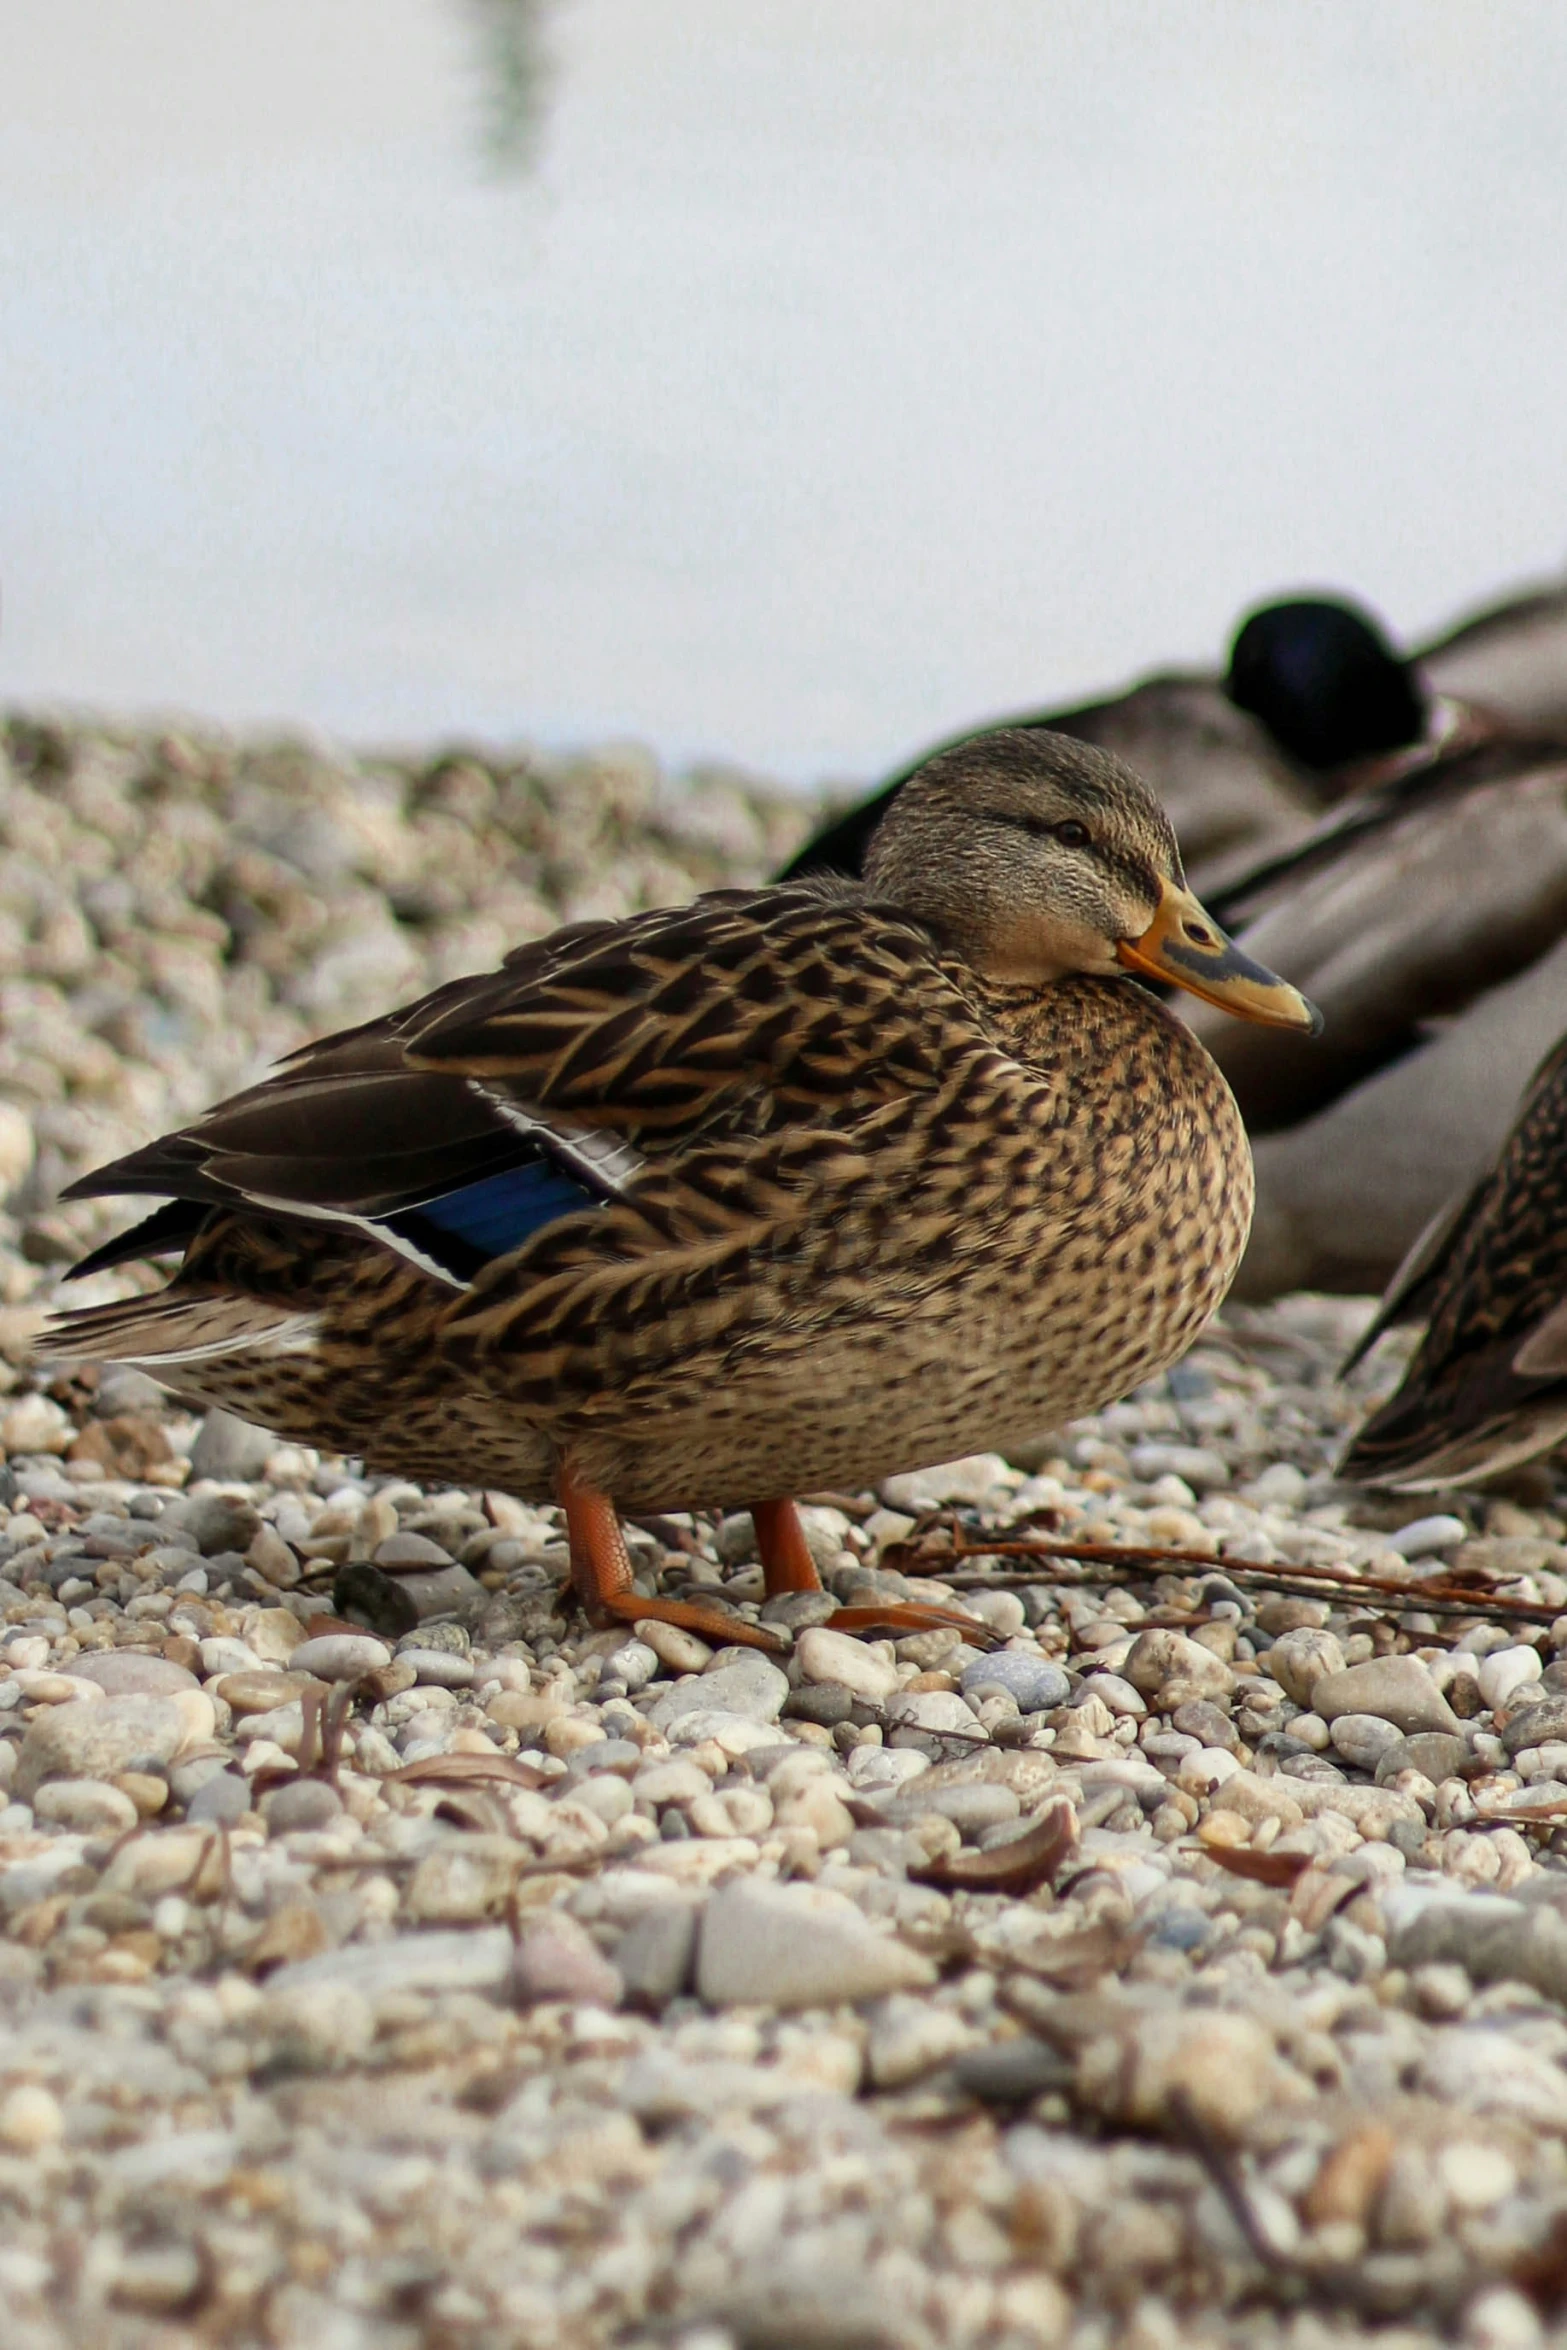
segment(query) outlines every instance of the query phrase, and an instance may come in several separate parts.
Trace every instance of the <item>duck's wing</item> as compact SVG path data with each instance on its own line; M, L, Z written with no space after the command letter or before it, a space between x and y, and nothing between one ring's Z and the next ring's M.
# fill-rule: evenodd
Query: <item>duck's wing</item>
M686 908L577 928L515 951L497 972L452 984L389 1016L305 1047L263 1083L222 1103L195 1123L77 1181L67 1196L154 1193L175 1203L78 1267L79 1271L185 1244L214 1208L352 1227L457 1287L547 1224L627 1197L644 1169L725 1128L759 1134L801 1118L816 1126L934 1082L934 1037L908 979L920 962L940 993L924 935L895 917L807 889L716 893Z
M1426 1311L1427 1334L1398 1391L1361 1429L1345 1457L1341 1473L1363 1482L1412 1483L1490 1474L1537 1453L1567 1434L1567 1036L1538 1069L1495 1169L1397 1280L1368 1338L1403 1312Z
M1426 681L1440 693L1470 700L1495 711L1515 726L1567 732L1567 585L1559 582L1508 599L1460 622L1415 655Z

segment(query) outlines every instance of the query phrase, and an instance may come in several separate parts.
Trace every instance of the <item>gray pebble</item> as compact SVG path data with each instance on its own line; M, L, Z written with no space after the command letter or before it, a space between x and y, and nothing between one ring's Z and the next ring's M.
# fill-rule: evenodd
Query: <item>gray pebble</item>
M1135 1446L1131 1454L1131 1469L1138 1478L1151 1481L1168 1474L1179 1476L1198 1493L1229 1486L1231 1472L1222 1457L1211 1449L1173 1443L1147 1442Z
M509 1631L489 1632L489 1617L492 1606L499 1608L496 1620L500 1624L511 1595L504 1593L490 1594L467 1567L454 1563L443 1566L412 1570L403 1569L387 1579L413 1604L424 1631L426 1618L459 1615L467 1621L481 1624L492 1647L515 1635Z
M849 1721L853 1715L855 1702L853 1695L843 1684L830 1683L806 1684L791 1690L782 1710L784 1718L805 1721L829 1728Z
M1499 1731L1502 1743L1510 1756L1546 1742L1567 1738L1567 1695L1550 1695L1536 1703L1522 1705L1506 1719Z
M247 1503L221 1494L186 1498L172 1505L159 1523L159 1536L165 1541L174 1538L190 1542L205 1556L230 1551L245 1552L264 1523L256 1510Z
M166 1769L165 1773L174 1801L187 1806L198 1790L228 1767L230 1758L219 1751L208 1751L174 1763Z
M270 1456L278 1449L280 1440L272 1433L221 1409L212 1409L204 1419L190 1451L192 1477L250 1483L263 1477Z
M927 1690L923 1691L901 1691L887 1699L884 1711L886 1721L897 1728L911 1728L939 1736L984 1737L972 1707L957 1692Z
M741 1878L724 1886L711 1897L704 1914L698 1956L698 1988L703 1999L712 2006L768 2004L786 2008L834 2004L924 1986L935 1979L931 1963L899 1941L878 1931L847 1898L813 1885L781 1885Z
M1065 1703L1072 1687L1065 1671L1055 1663L1029 1650L1005 1649L972 1658L963 1669L960 1684L964 1695L979 1701L989 1689L998 1689L1014 1699L1021 1713L1028 1714L1049 1710Z
M1017 1794L1005 1784L978 1781L926 1789L921 1776L904 1790L882 1801L879 1808L889 1825L903 1826L933 1812L953 1823L967 1840L975 1838L984 1830L1019 1819L1021 1807Z
M846 1848L850 1859L855 1865L894 1879L905 1879L910 1868L922 1866L929 1858L929 1851L910 1829L888 1826L858 1828L851 1834Z
M1072 2060L1032 2035L1020 2035L961 2052L952 2062L952 2076L957 2089L987 2104L1004 2105L1022 2104L1045 2092L1065 2088L1074 2076Z
M1177 1707L1171 1718L1173 1729L1178 1733L1194 1737L1200 1745L1234 1751L1240 1741L1231 1719L1214 1701L1194 1698Z
M766 1600L760 1612L764 1622L795 1631L828 1625L837 1610L839 1602L827 1591L787 1592Z
M619 1971L602 1954L583 1926L565 1912L550 1912L525 1926L518 1942L511 1972L512 1995L520 2006L556 1999L614 2009L620 2005L625 1990Z
M646 1910L625 1933L615 1951L615 1967L624 1984L626 2000L632 2006L659 2009L686 1990L690 1982L696 1945L699 1912L695 1903L681 1900L658 1902Z
M1350 1713L1337 1716L1330 1725L1330 1736L1333 1747L1346 1761L1359 1768L1372 1772L1389 1750L1404 1745L1403 1735L1391 1722L1370 1713Z
M443 1568L453 1564L449 1552L426 1536L409 1532L397 1532L376 1547L373 1562L384 1569Z
M716 1711L734 1713L759 1724L776 1721L790 1692L786 1674L760 1654L748 1651L743 1659L710 1667L703 1673L684 1676L660 1696L647 1717L655 1728L664 1731L690 1713Z
M145 1374L127 1366L110 1366L105 1371L99 1383L93 1406L95 1417L108 1418L146 1414L157 1416L168 1406L170 1400L166 1391Z
M219 1769L196 1789L186 1803L186 1817L192 1822L216 1824L233 1824L251 1809L251 1792L248 1782L236 1772Z
M629 1777L636 1775L643 1762L642 1749L632 1740L612 1737L580 1749L569 1758L567 1772L569 1779L578 1780L606 1773Z
M1421 1732L1403 1738L1384 1752L1376 1767L1378 1780L1392 1779L1403 1768L1418 1770L1436 1786L1450 1778L1466 1775L1471 1759L1470 1750L1462 1736L1438 1732Z
M118 1650L77 1657L69 1668L75 1677L95 1683L108 1695L163 1696L176 1691L199 1687L198 1677L174 1660L143 1651Z
M472 1642L468 1630L459 1623L422 1623L417 1630L404 1634L397 1642L396 1653L401 1654L415 1650L426 1653L439 1652L458 1657L468 1657L471 1652Z
M470 1658L450 1651L411 1646L405 1640L399 1644L396 1654L399 1662L412 1666L419 1683L436 1687L459 1688L471 1686L475 1676L475 1669Z
M1323 1674L1310 1685L1310 1707L1331 1724L1340 1714L1371 1714L1405 1732L1430 1731L1455 1732L1457 1721L1426 1665L1415 1655L1389 1655Z
M270 1831L276 1834L325 1828L342 1816L343 1805L337 1791L323 1780L301 1777L275 1787L262 1798L260 1809Z

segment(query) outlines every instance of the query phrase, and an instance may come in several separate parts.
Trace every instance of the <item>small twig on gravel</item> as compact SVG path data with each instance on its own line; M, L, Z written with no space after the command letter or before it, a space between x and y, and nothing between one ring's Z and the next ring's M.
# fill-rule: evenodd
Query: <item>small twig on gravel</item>
M1234 2161L1186 2090L1178 2088L1168 2098L1168 2111L1178 2137L1186 2143L1218 2191L1252 2255L1267 2272L1282 2279L1299 2280L1301 2273L1271 2240L1262 2225Z
M1504 1595L1480 1580L1413 1584L1386 1577L1360 1576L1330 1567L1284 1566L1204 1551L1149 1544L1126 1545L1050 1537L1014 1539L1005 1533L969 1541L967 1529L946 1519L886 1551L883 1564L937 1577L954 1589L1004 1588L1008 1582L1049 1580L1023 1569L997 1572L950 1567L947 1562L980 1557L1014 1557L1113 1568L1118 1575L1154 1579L1174 1569L1249 1578L1286 1595L1391 1601L1393 1610L1472 1615L1494 1612L1549 1626L1564 1612L1561 1608ZM943 1533L952 1541L950 1550L938 1545ZM1080 1580L1110 1581L1109 1575Z

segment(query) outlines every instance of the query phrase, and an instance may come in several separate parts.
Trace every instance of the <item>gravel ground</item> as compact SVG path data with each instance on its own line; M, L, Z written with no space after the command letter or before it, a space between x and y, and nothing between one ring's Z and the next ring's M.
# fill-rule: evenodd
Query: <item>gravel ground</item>
M718 772L666 783L641 753L407 762L12 719L0 768L0 1447L0 2293L7 2350L217 2344L307 2350L853 2350L1435 2342L1521 2350L1554 2338L1567 2276L1567 1513L1545 1472L1500 1498L1379 1507L1335 1488L1329 1464L1347 1426L1396 1373L1389 1347L1349 1390L1333 1368L1367 1308L1307 1297L1227 1319L1167 1378L1011 1463L991 1455L812 1507L808 1531L832 1591L956 1591L1005 1643L982 1656L945 1634L855 1643L786 1602L796 1641L784 1667L659 1627L595 1636L561 1600L565 1555L556 1517L498 1494L430 1491L175 1405L133 1372L37 1380L26 1356L61 1261L114 1225L113 1210L53 1205L67 1175L182 1118L312 1032L362 1016L570 916L619 912L767 870L804 827L799 805ZM933 1583L953 1508L980 1551L987 1526L1273 1565L1272 1579L1176 1556L1134 1574L1006 1557ZM646 1575L759 1603L749 1520L662 1520L632 1537Z

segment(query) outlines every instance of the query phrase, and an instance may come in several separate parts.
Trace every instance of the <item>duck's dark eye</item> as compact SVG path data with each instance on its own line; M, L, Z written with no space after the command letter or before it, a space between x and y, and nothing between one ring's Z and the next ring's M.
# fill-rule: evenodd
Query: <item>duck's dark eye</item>
M1086 848L1091 844L1091 834L1084 824L1076 820L1064 820L1053 827L1055 837L1064 846L1075 849Z

